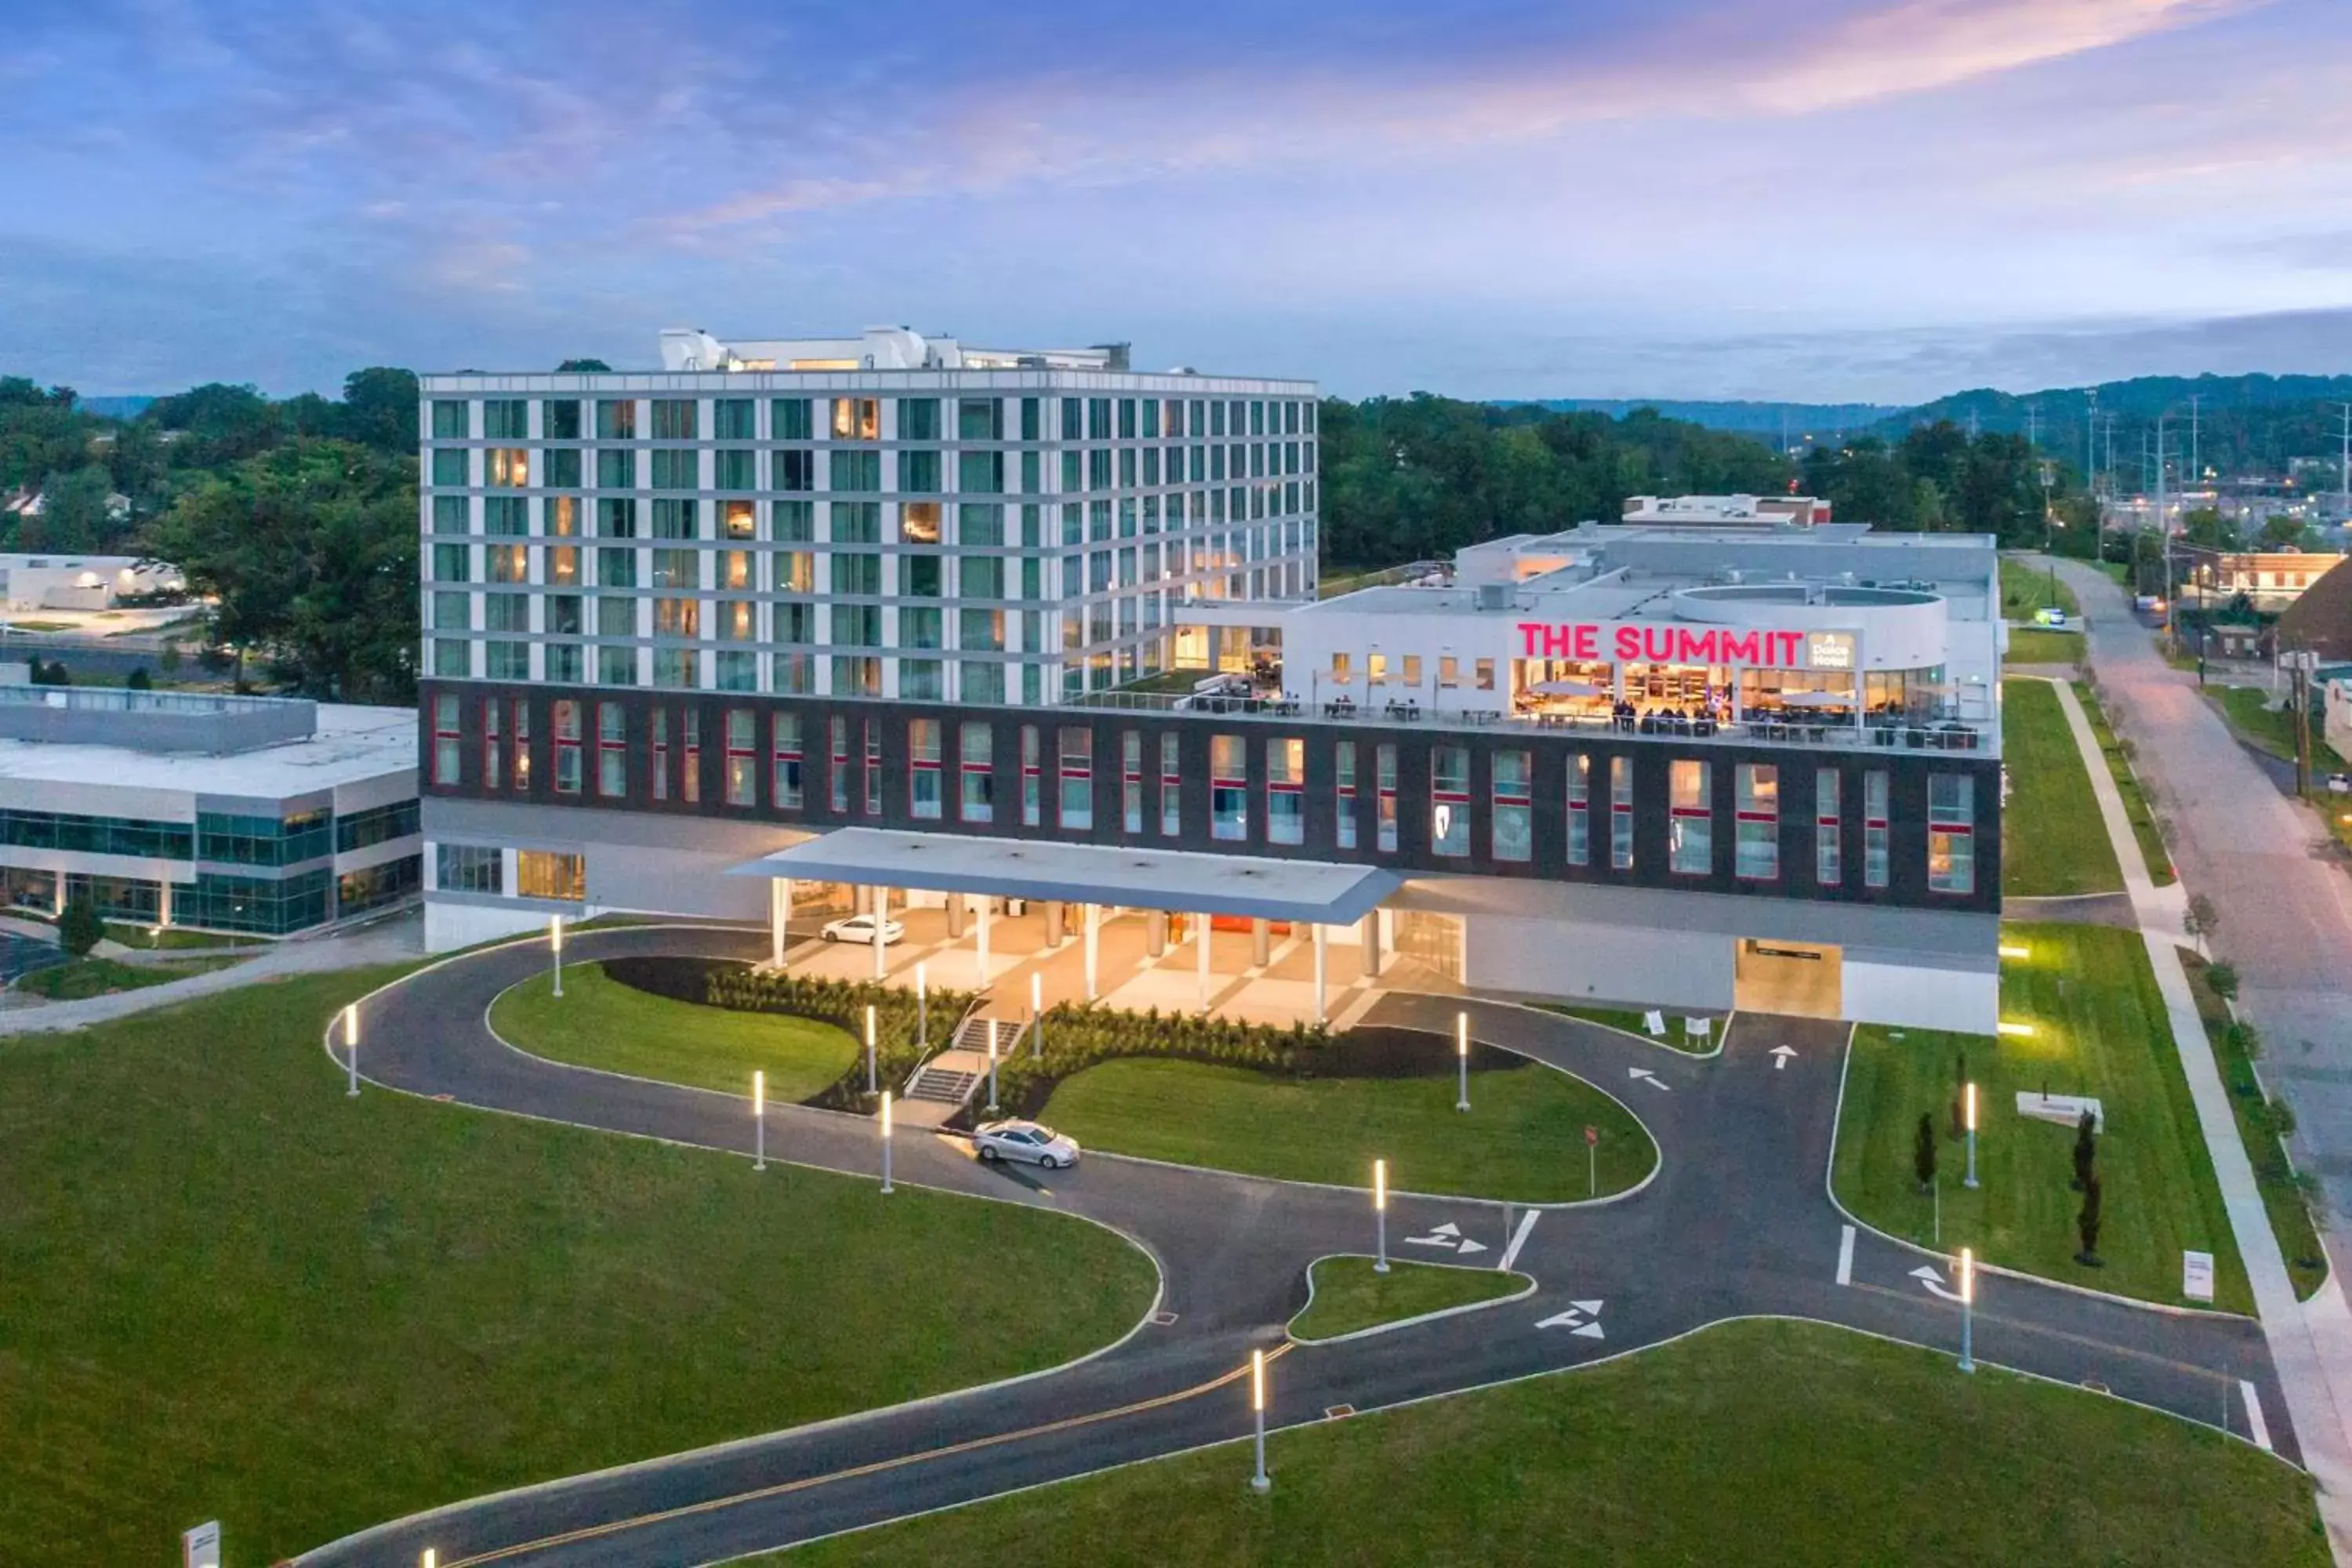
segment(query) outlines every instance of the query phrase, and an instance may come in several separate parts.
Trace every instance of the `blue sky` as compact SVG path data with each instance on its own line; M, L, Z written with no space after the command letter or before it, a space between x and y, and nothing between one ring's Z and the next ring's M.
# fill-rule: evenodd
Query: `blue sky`
M992 342L1135 342L1139 363L1313 376L1344 395L1424 388L1468 396L1622 395L1910 400L1975 384L2023 388L2153 372L2342 371L2352 353L2352 12L2341 0L1253 0L1170 5L593 1L519 4L8 0L0 49L0 368L100 393L163 391L207 378L329 390L355 364L545 369L570 353L646 364L665 324L751 337L898 322Z

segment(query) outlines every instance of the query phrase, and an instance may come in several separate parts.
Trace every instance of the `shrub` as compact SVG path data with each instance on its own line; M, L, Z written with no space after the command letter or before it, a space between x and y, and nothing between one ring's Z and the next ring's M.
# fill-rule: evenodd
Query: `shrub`
M58 942L68 953L78 959L87 956L104 935L104 923L91 900L85 895L69 898L58 921Z

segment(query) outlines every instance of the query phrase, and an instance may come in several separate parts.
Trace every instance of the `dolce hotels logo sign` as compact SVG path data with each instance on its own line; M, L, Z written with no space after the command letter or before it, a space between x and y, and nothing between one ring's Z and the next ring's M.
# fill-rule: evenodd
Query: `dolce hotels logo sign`
M1733 630L1717 626L1701 631L1681 626L1637 623L1569 623L1517 622L1522 658L1684 665L1736 665L1824 670L1853 670L1859 663L1855 637L1852 633L1766 629Z

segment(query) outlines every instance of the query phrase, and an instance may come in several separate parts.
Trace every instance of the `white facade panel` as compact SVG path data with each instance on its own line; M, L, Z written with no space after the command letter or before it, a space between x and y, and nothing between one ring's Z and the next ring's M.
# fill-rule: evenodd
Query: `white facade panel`
M1719 934L1477 915L1465 919L1464 982L1469 988L1595 1003L1632 1003L1683 1008L1725 1010L1732 1006L1736 942Z
M445 952L494 939L545 930L547 917L535 908L484 903L459 903L428 896L425 907L425 941L427 952Z
M1999 977L1997 973L1910 965L1895 963L1858 961L1849 953L1842 966L1843 1016L1855 1022L1993 1036L1999 1018Z

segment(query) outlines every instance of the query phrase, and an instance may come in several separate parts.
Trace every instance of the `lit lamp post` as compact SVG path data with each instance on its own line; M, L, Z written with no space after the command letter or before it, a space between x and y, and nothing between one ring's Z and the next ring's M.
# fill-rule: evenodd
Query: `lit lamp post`
M344 1029L347 1051L348 1081L347 1097L357 1097L360 1092L357 1057L359 1043L359 1024L356 1004L347 1005L344 1013Z
M1374 1183L1373 1191L1376 1223L1376 1252L1375 1272L1383 1274L1390 1271L1386 1237L1385 1213L1386 1198L1385 1159L1375 1159L1373 1170Z
M764 1070L755 1069L753 1076L752 1103L755 1127L755 1171L764 1171Z
M562 915L557 914L550 916L550 936L553 984L553 995L558 998L562 997Z
M1975 1190L1979 1185L1976 1171L1977 1121L1977 1086L1971 1081L1964 1086L1964 1112L1967 1144L1967 1167L1963 1186Z
M420 1568L437 1568L437 1553L436 1549L428 1548L423 1551L420 1559Z
M1471 1109L1468 1093L1467 1078L1469 1053L1469 1037L1467 1014L1464 1011L1457 1013L1457 1032L1458 1091L1456 1110L1465 1112Z
M989 1095L988 1109L992 1113L999 1109L998 1086L998 1044L994 1030L991 1028L989 1032Z
M892 1100L889 1091L884 1090L881 1096L879 1123L882 1176L880 1191L886 1196L893 1192L891 1173Z
M1971 1250L1965 1247L1960 1249L1958 1276L1962 1319L1961 1349L1958 1365L1960 1372L1973 1373L1975 1367L1972 1353L1972 1324L1974 1268Z
M877 1090L877 1010L875 1005L868 1004L865 1011L865 1038L867 1093L872 1094Z
M1265 1468L1265 1352L1254 1349L1251 1373L1251 1384L1255 1435L1255 1471L1249 1483L1252 1490L1262 1495L1270 1490L1271 1482Z

